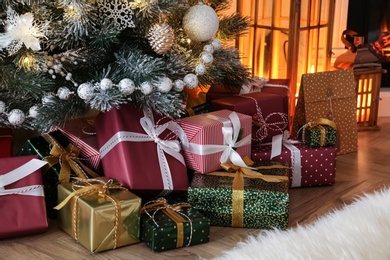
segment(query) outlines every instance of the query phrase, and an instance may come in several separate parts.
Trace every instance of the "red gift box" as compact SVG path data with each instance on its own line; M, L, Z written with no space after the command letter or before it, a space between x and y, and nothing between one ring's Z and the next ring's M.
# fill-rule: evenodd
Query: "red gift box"
M119 180L133 192L144 199L169 193L173 191L180 192L185 192L188 188L188 179L187 170L177 137L174 132L179 127L175 122L167 118L151 113L150 109L146 110L139 109L129 105L124 105L119 109L113 109L108 112L99 114L95 119L95 125L104 174L107 178L114 178Z
M39 159L35 154L31 156L23 156L4 158L0 158L0 212L3 212L0 215L0 238L6 238L24 235L39 233L46 231L48 227L48 223L46 215L46 210L43 186L42 181L42 176L40 168L47 163Z
M176 121L183 129L187 137L189 144L187 145L183 144L184 157L186 161L187 167L201 173L205 173L217 170L221 168L220 164L228 159L237 165L238 162L233 160L241 160L242 157L250 154L251 148L251 129L252 117L227 110L222 110L180 119Z
M300 143L292 144L286 143L281 149L281 154L271 158L272 145L259 145L252 148L251 158L255 161L268 161L270 160L278 162L287 162L290 167L289 173L290 181L290 187L318 186L325 185L331 185L335 183L336 171L336 147L322 147L310 148L310 146Z
M224 109L230 110L245 114L255 118L256 122L253 126L252 131L252 143L261 142L267 142L271 141L273 136L283 133L283 131L288 129L289 125L288 120L288 110L285 106L284 100L285 96L263 92L253 92L247 94L234 96L212 100L210 104L210 110L213 111Z
M0 158L6 157L10 157L12 154L12 129L8 128L0 128L0 148L1 146L0 153Z
M58 127L58 130L74 145L80 149L80 153L83 159L87 161L90 167L97 171L97 172L102 173L102 169L99 150L96 134L95 128L93 122L94 118L80 118L68 121L64 126Z

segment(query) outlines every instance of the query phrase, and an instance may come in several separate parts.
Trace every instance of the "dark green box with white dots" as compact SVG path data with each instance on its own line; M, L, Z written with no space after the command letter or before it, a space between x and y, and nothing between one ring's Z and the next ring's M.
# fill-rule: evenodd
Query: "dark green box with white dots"
M324 134L324 143L322 144L320 140L321 140L321 135L323 135L323 133L321 133L321 129L318 127L309 127L305 128L304 132L305 133L300 135L300 138L303 142L311 147L333 146L337 145L336 144L337 136L337 130L334 128L330 126L324 125L321 126L325 129ZM299 132L303 132L303 129L302 131Z
M155 214L151 213L152 218L144 213L141 217L141 241L145 242L154 252L159 252L168 250L178 248L177 242L178 238L177 225L174 221L161 210L158 210ZM183 228L184 232L183 239L183 245L178 247L184 247L209 242L209 228L210 226L208 218L207 218L197 210L191 207L187 208L182 208L180 211L180 215L188 217L191 221L187 221L183 223Z
M243 204L242 213L243 211L242 223L242 227L249 228L257 228L262 229L279 228L286 229L288 224L289 198L288 190L289 184L287 177L285 181L277 182L270 182L257 178L244 177ZM236 213L233 209L233 183L234 177L226 176L219 176L208 174L195 173L188 190L187 199L190 204L195 208L200 210L204 215L210 219L210 226L226 226L237 227L233 219ZM265 175L269 175L288 176L288 167L286 168L276 169L258 170ZM255 165L285 165L285 164L274 162L259 162Z
M49 168L47 171L43 172L43 180L45 197L47 212L48 217L54 219L57 217L57 210L52 209L57 205L57 191L58 177L60 173L61 167L58 163ZM51 146L42 136L38 136L30 139L25 142L18 154L18 156L31 155L38 155L40 159L44 159L45 157L50 155ZM50 134L61 146L66 147L69 143L68 139L64 136L59 131L55 131L50 133Z

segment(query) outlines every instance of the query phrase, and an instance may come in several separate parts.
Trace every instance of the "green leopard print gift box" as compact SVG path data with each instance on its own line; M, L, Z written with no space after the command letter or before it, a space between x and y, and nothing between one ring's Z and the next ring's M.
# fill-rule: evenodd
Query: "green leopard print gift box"
M303 143L307 144L311 147L316 147L335 146L337 138L337 129L336 124L332 121L325 118L320 118L314 122L310 122L304 125L301 129L299 136Z
M277 228L287 229L288 221L289 199L288 189L289 185L288 177L288 168L284 163L270 162L258 162L252 166L261 168L256 171L247 168L230 165L226 172L216 172L205 174L195 173L188 191L187 199L190 204L201 212L210 219L210 226L225 226L266 229Z

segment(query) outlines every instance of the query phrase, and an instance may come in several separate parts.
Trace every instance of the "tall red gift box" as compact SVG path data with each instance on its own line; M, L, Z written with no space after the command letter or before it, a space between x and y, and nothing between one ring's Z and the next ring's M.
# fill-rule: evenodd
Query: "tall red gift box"
M220 164L223 162L238 160L245 156L250 154L251 148L251 127L252 117L243 114L230 111L225 109L204 114L197 115L177 120L177 122L185 132L188 142L187 146L184 141L182 146L187 167L201 173L205 173L217 170L221 168ZM235 165L240 162L234 161Z
M263 92L254 92L242 95L238 95L212 100L210 103L210 110L214 111L223 109L227 109L251 116L258 123L253 125L252 132L252 139L253 143L260 142L267 142L271 141L273 136L283 133L283 131L288 129L289 124L288 119L288 107L285 106L284 100L285 96Z
M114 178L120 181L128 188L137 195L144 199L160 195L165 195L173 191L178 192L183 192L187 191L189 185L186 165L180 149L180 144L177 136L175 132L179 127L174 121L152 113L150 109L142 110L130 105L124 105L117 109L113 109L108 112L101 113L95 117L95 126L104 175L109 178Z
M80 153L83 159L88 162L87 165L94 169L99 173L102 173L102 169L99 150L98 145L95 128L93 122L94 118L78 118L66 122L64 126L58 127L58 130L74 145L80 149Z
M0 239L44 232L48 227L48 223L46 213L46 208L43 189L42 176L40 168L47 163L39 159L35 154L31 156L23 156L4 158L0 158Z
M0 128L0 158L6 157L10 157L12 154L12 129L8 128Z
M327 185L331 185L335 183L336 173L336 147L321 147L311 148L307 145L301 143L291 144L286 143L281 149L281 153L271 159L272 145L261 145L252 147L251 159L255 161L268 161L270 160L278 162L287 162L290 168L289 172L290 182L290 187L318 186Z

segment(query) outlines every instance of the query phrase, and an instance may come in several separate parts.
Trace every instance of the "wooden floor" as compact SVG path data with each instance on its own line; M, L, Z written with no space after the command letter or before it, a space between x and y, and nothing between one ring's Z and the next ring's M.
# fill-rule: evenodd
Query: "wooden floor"
M309 223L318 217L334 209L341 207L345 204L351 203L356 196L374 191L390 185L390 118L378 118L379 131L362 131L358 132L359 147L358 152L339 156L337 158L336 184L332 186L290 189L290 210L289 225L291 229L298 224L303 225ZM51 222L49 231L45 234L12 239L0 240L0 259L92 259L151 259L155 258L160 260L169 259L197 259L201 258L210 259L235 246L237 242L242 240L250 234L257 234L259 230L249 229L218 227L211 227L210 242L205 244L158 253L154 253L142 243L100 253L93 254L77 243L68 235L57 228L55 222ZM8 214L5 212L0 212L0 214Z

